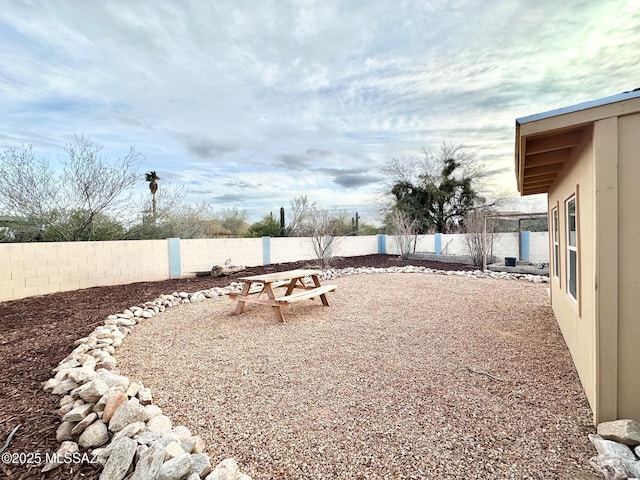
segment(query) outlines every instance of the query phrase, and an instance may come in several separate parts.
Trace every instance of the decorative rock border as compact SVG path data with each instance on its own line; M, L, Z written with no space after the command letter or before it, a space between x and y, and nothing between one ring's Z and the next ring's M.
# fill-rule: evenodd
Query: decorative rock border
M167 309L181 304L194 303L240 291L242 283L232 281L228 287L217 287L192 293L175 292L129 308L120 313L111 315L89 335L76 341L76 348L52 371L56 374L43 385L45 391L61 396L59 413L62 421L55 435L61 445L56 453L59 462L87 448L96 460L104 466L99 480L140 480L151 478L162 480L252 480L241 472L234 458L228 458L213 468L201 437L191 433L186 426L173 426L172 421L154 404L150 389L118 373L115 350L135 325L153 317ZM549 278L535 275L485 271L445 271L413 266L383 268L353 268L324 270L320 276L323 280L334 279L344 275L380 273L419 273L453 275L474 278L520 279L538 283L548 282ZM42 472L55 469L61 463L47 463Z
M632 420L626 419L600 423L597 428L597 435L590 434L589 438L599 454L590 459L590 464L593 469L603 474L606 480L631 479L640 478L640 423Z

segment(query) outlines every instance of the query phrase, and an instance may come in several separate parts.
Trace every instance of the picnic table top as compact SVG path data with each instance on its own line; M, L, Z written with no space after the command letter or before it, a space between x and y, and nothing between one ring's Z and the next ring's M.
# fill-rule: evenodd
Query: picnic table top
M291 280L308 276L319 275L322 270L302 269L293 270L257 275L244 277L240 277L239 280L254 282L253 281L265 282L267 283L286 280Z

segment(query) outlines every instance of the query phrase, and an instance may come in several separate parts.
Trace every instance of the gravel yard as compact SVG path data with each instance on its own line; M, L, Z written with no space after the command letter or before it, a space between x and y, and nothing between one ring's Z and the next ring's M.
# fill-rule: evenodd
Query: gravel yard
M155 401L176 423L184 424L204 439L213 461L234 455L243 471L255 479L519 478L594 478L587 461L595 453L586 436L593 431L591 414L567 350L551 313L545 286L526 282L418 274L371 274L336 279L337 291L329 295L331 307L322 307L318 301L296 303L286 310L287 324L277 323L269 307L248 304L243 315L234 316L235 302L224 299L178 307L136 327L118 350L121 372L151 387Z

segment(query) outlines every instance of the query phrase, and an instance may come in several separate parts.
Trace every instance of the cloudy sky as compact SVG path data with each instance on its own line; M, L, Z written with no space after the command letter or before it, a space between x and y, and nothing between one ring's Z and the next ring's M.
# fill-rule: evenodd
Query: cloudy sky
M423 147L435 151L443 141L461 143L497 173L492 182L500 189L516 191L513 171L515 118L640 88L640 0L416 0L290 1L248 0L172 1L0 0L0 149L27 144L51 159L62 158L64 146L81 133L104 147L106 157L124 156L132 145L142 156L140 172L155 170L165 183L186 186L189 201L210 203L214 208L243 208L255 219L303 194L324 207L360 212L367 221L381 177L379 167L390 158L419 154Z

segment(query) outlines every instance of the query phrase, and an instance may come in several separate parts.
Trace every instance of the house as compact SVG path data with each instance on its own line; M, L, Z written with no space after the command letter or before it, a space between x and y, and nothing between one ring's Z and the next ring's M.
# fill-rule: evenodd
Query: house
M517 119L516 128L515 168L519 193L523 195L546 193L548 201L551 305L575 365L593 413L594 423L625 418L640 421L640 89L618 95Z

